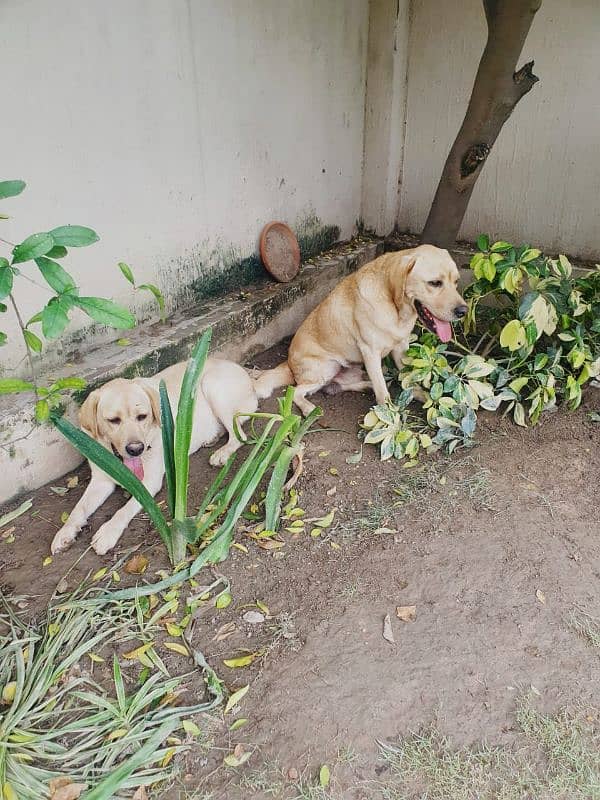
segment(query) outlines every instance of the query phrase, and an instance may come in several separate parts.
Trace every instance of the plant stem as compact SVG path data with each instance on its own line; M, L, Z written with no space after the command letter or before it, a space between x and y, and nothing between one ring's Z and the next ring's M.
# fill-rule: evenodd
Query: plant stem
M495 334L490 340L487 344L482 353L482 358L487 358L487 357L489 353L493 348L498 338L498 334Z
M452 338L452 342L464 352L472 356L473 352L473 351L469 349L470 348L463 346L456 338Z
M9 297L12 306L15 313L27 352L27 357L29 362L31 373L31 380L33 384L36 397L37 399L39 397L37 379L37 374L33 359L33 354L25 336L25 332L26 328L15 300L12 292Z
M473 352L476 353L487 335L488 335L488 331L486 329L479 340L473 349Z

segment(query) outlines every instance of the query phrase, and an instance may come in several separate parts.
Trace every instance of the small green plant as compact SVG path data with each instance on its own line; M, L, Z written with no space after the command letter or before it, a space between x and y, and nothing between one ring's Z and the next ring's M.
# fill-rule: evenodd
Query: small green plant
M413 337L397 379L402 389L393 404L373 407L363 421L366 442L380 445L381 459L406 458L405 466L413 466L420 451L431 451L444 446L450 453L458 446L473 445L478 410L502 411L503 415L511 414L515 423L524 426L537 424L543 411L561 404L574 411L581 402L583 385L600 373L600 268L575 278L569 259L562 255L553 260L527 245L517 248L503 241L490 244L488 236L479 236L478 251L470 261L475 280L465 289L468 306L463 335L444 345L429 332ZM409 413L409 405L417 391L424 399L425 416Z
M163 295L156 285L152 284L136 284L133 272L130 266L123 262L120 261L118 265L123 275L129 283L133 286L134 290L144 290L149 292L152 294L158 305L160 312L161 321L165 322L165 300Z
M318 408L304 420L293 412L293 390L289 389L284 398L279 400L279 414L262 413L246 414L251 420L250 452L235 473L227 481L235 459L234 454L221 469L204 497L196 514L188 515L189 451L197 384L202 372L209 348L211 332L208 328L195 347L184 377L175 421L164 383L160 387L163 452L170 519L166 518L157 503L137 477L103 446L62 417L54 416L54 424L77 449L138 500L150 518L164 543L172 564L177 566L185 559L187 544L201 547L200 551L187 571L174 573L179 580L193 576L204 564L220 562L227 557L236 525L266 474L272 470L265 498L265 528L274 531L279 521L283 488L291 462L300 452L304 435L321 413ZM254 425L264 420L264 428L258 433Z
M0 256L0 301L7 300L14 311L26 350L30 372L28 379L0 377L0 395L28 392L35 395L35 417L38 422L45 422L53 409L58 408L65 393L82 390L86 384L82 378L76 377L61 378L45 386L40 385L37 357L42 353L45 341L55 340L63 334L69 322L71 312L78 309L100 324L119 329L129 329L135 326L136 320L129 310L101 297L82 296L75 280L59 262L69 254L69 249L87 247L100 239L92 228L76 225L66 225L44 232L34 233L17 245L0 238L11 250L10 259ZM34 282L39 275L51 295L42 309L25 322L14 292L16 280ZM0 199L15 197L24 191L26 184L22 180L0 181ZM148 284L136 287L131 270L123 264L120 269L134 287L149 290L156 297L163 315L164 301L157 287ZM7 343L8 335L0 330L0 346ZM0 302L0 314L8 311L7 303ZM32 261L37 269L33 272L29 269Z

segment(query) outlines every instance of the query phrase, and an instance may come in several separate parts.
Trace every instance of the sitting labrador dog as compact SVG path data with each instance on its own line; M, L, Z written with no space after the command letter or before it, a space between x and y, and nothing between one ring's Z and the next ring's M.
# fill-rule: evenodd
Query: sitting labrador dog
M305 397L325 387L331 394L340 391L360 391L373 388L378 405L390 399L382 368L382 359L391 353L397 367L401 368L411 333L418 319L445 343L452 338L451 322L463 317L468 309L457 289L459 275L457 267L447 250L426 244L416 248L384 254L345 278L309 315L293 337L286 362L260 376L256 381L261 391L272 391L279 386L295 383L294 401L305 416L316 407ZM370 380L365 380L362 369L363 363Z
M118 457L144 484L152 496L156 495L162 486L164 475L163 451L160 416L159 382L164 379L172 408L176 409L187 363L178 363L148 379L115 379L89 394L80 410L79 419L82 429ZM226 431L228 441L210 456L210 465L221 466L242 444L234 432L234 416L243 412L252 413L257 409L260 396L252 379L242 367L232 362L215 358L208 358L198 384L189 452L193 453L201 447L212 444ZM90 461L91 481L63 527L55 535L51 547L53 555L68 548L91 516L115 490L116 482ZM97 554L104 554L114 548L127 526L142 506L132 497L113 517L101 526L92 538L92 546ZM245 439L242 426L248 417L238 416L237 431Z

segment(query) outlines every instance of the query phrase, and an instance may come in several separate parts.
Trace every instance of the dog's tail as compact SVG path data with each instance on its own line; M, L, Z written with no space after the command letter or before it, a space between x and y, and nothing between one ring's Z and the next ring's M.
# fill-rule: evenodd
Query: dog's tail
M270 397L275 390L281 387L291 385L295 383L293 374L286 361L275 368L255 373L253 377L256 394L259 399L264 399Z

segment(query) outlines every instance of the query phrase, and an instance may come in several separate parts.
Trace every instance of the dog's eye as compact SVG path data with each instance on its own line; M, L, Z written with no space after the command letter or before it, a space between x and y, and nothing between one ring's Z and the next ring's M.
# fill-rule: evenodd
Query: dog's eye
M145 414L140 414L138 415L137 416L137 421L144 421L147 417L149 415Z
M116 425L120 424L121 420L119 417L115 417L108 420L112 424Z
M433 287L438 288L442 286L444 281L440 280L431 280L433 281L428 281L428 284Z

